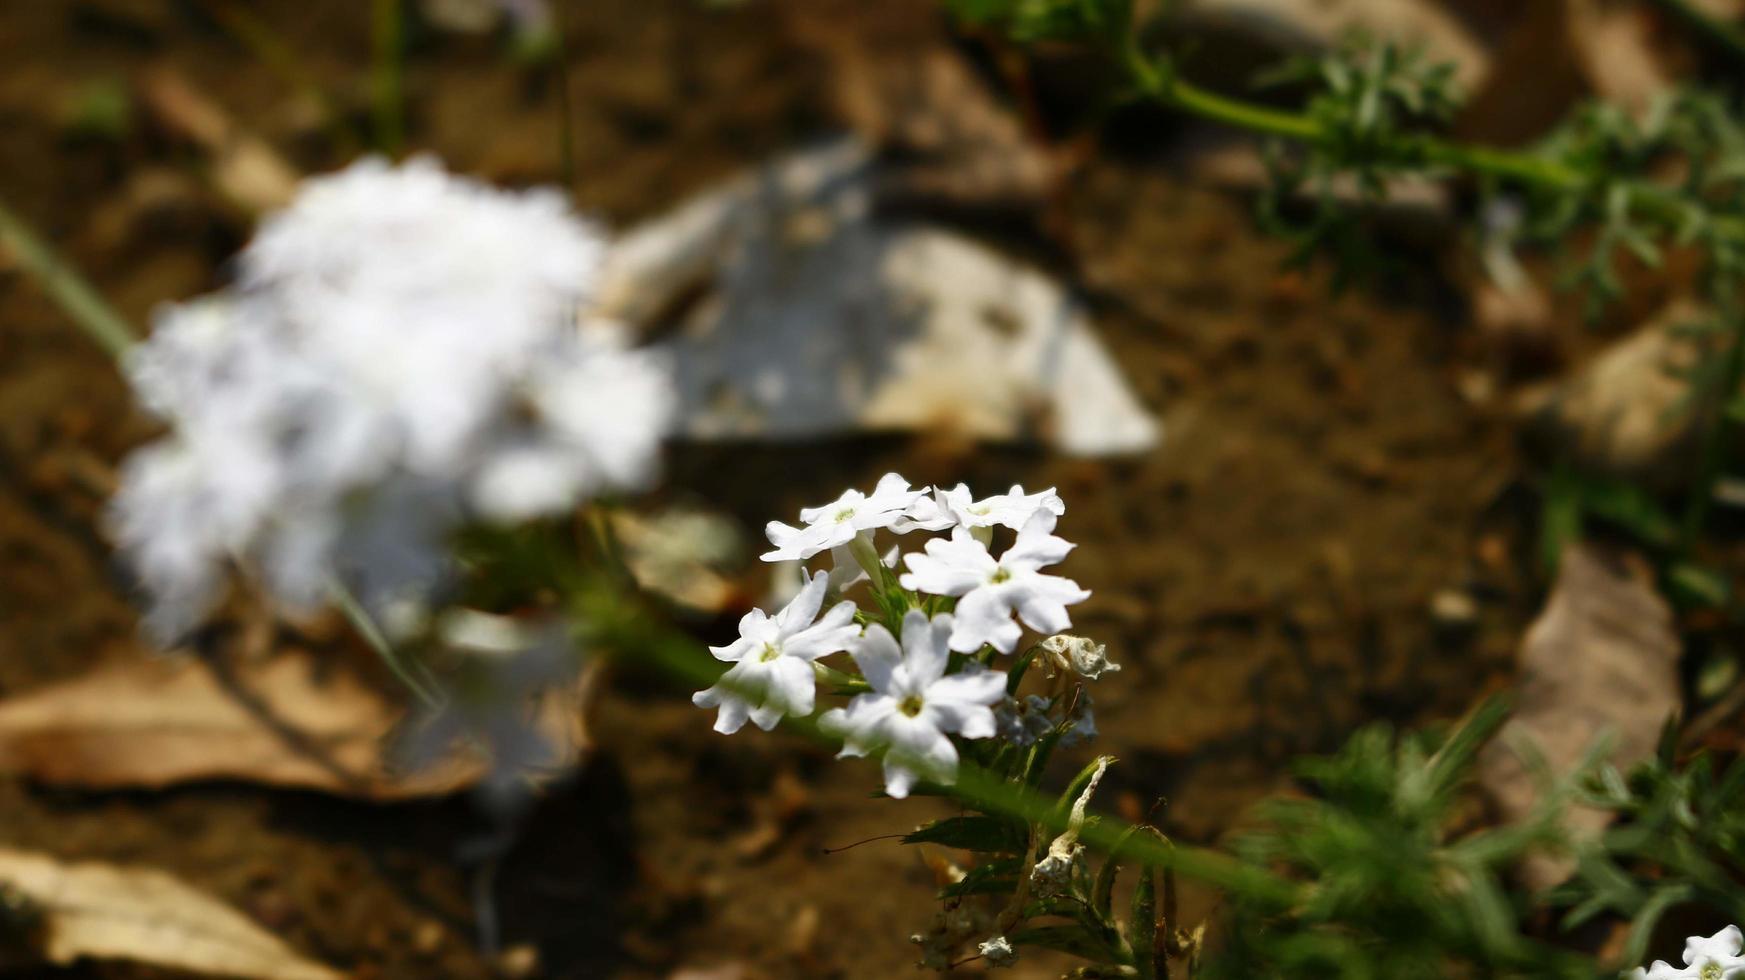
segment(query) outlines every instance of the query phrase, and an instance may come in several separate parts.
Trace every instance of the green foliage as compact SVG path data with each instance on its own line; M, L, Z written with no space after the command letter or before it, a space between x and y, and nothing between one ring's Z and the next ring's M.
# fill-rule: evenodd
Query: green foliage
M1232 895L1230 930L1237 937L1209 967L1213 977L1592 977L1594 968L1584 958L1531 940L1522 931L1523 911L1503 886L1503 869L1547 837L1546 822L1488 832L1457 832L1457 803L1478 748L1496 732L1504 717L1503 705L1493 700L1438 745L1421 736L1397 736L1384 724L1361 731L1335 756L1302 764L1301 774L1318 794L1313 798L1276 801L1262 810L1263 826L1243 837L1237 849L1247 860L1285 871L1311 885L1306 902L1282 912Z
M1296 243L1293 261L1300 264L1316 254L1332 254L1341 287L1356 270L1374 267L1382 262L1348 197L1354 193L1363 202L1376 203L1386 199L1389 179L1427 167L1415 145L1400 138L1402 133L1447 122L1461 103L1450 65L1429 62L1420 50L1358 37L1324 56L1295 58L1261 75L1258 84L1307 86L1311 93L1304 114L1321 136L1292 153L1274 143L1265 156L1270 179L1256 206L1261 223L1268 232Z
M1424 162L1405 152L1397 141L1400 133L1448 122L1460 105L1461 97L1455 87L1453 65L1428 61L1422 50L1356 36L1327 55L1295 58L1263 74L1258 81L1261 85L1306 84L1312 90L1305 112L1323 135L1310 148L1310 169L1324 174L1351 173L1365 192L1377 196L1385 193L1384 179L1392 173L1423 169Z
M131 93L123 82L114 78L100 77L86 82L67 101L62 110L62 125L67 134L79 138L97 140L121 140L130 133L134 124L134 108Z
M998 29L1018 41L1079 41L1120 36L1127 28L1132 15L1131 0L946 0L946 6L954 16L965 22Z
M1675 765L1676 730L1670 727L1656 758L1625 775L1612 766L1601 767L1584 785L1578 802L1614 813L1618 819L1596 844L1580 850L1577 875L1556 890L1549 900L1568 909L1563 925L1573 928L1606 912L1630 919L1632 927L1625 954L1627 960L1641 960L1661 916L1680 905L1697 905L1737 921L1745 921L1745 757L1717 772L1713 759L1701 754L1681 768Z
M1591 245L1574 257L1564 281L1585 289L1594 308L1619 298L1623 288L1615 269L1625 254L1648 266L1657 266L1667 245L1696 246L1705 254L1710 295L1727 290L1745 270L1745 230L1738 219L1745 214L1745 131L1723 98L1715 93L1686 89L1659 97L1640 119L1611 104L1592 102L1579 108L1535 148L1534 154L1579 177L1576 187L1528 187L1526 236L1540 242L1563 245L1584 228L1594 228Z
M912 844L928 843L973 851L1015 853L1024 851L1028 839L1025 829L1008 818L995 816L959 816L937 821L902 838L903 843Z

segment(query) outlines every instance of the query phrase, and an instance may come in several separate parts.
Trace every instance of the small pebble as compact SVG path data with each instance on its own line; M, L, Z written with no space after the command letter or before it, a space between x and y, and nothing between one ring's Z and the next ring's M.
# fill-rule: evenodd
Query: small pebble
M1431 621L1439 628L1449 630L1466 630L1476 624L1479 612L1477 603L1469 593L1454 589L1442 589L1433 596L1430 605Z

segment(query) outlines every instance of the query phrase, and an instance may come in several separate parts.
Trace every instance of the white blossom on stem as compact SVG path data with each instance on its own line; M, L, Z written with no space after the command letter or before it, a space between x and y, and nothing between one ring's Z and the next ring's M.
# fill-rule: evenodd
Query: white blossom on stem
M901 644L880 624L872 625L849 650L873 692L857 695L846 708L832 709L819 720L824 729L842 736L845 742L839 756L864 756L882 751L887 795L904 799L919 778L946 784L954 782L960 757L948 734L955 733L970 738L990 738L997 732L992 706L1005 696L1006 675L979 667L945 676L950 654L948 639L953 628L951 614L941 614L929 620L923 611L911 609L902 621Z
M1674 966L1666 961L1655 961L1649 968L1638 967L1626 974L1626 980L1699 980L1699 974L1694 970Z
M761 555L763 561L805 560L821 552L848 544L864 533L886 528L901 533L920 528L936 529L940 526L937 512L921 504L927 500L927 488L911 489L907 481L895 472L882 477L870 495L851 489L829 504L801 509L800 516L803 526L797 527L778 521L768 522L766 533L774 549Z
M1021 529L1015 542L996 560L985 543L972 535L968 528L956 527L950 540L934 539L927 542L925 552L905 555L909 572L899 579L904 588L932 594L958 597L951 649L969 653L986 644L1005 654L1012 652L1022 632L1013 615L1035 631L1058 634L1071 626L1065 606L1087 599L1090 594L1070 579L1041 573L1038 569L1062 561L1075 545L1053 535L1054 515L1044 510L1033 515Z
M1001 526L1015 530L1021 530L1038 511L1044 511L1057 517L1064 515L1066 505L1053 488L1031 494L1025 494L1021 485L1014 485L1006 494L998 494L976 500L966 484L959 483L954 489L936 489L934 495L938 508L958 525L974 529Z
M786 715L807 716L815 709L815 660L849 648L861 632L854 622L855 605L845 600L818 617L828 586L827 572L816 572L792 601L772 618L759 608L747 613L739 623L740 638L725 646L709 648L717 659L734 664L712 687L694 694L693 703L700 707L719 707L715 730L729 735L740 729L748 718L761 729L770 730Z
M1745 971L1745 958L1740 955L1745 942L1745 935L1737 925L1730 925L1710 937L1688 937L1683 955L1687 966L1700 971L1717 967L1726 971ZM1730 975L1724 980L1734 980Z
M1664 961L1656 961L1647 969L1639 967L1627 974L1628 980L1745 980L1745 956L1740 956L1745 943L1745 934L1738 926L1730 925L1709 937L1694 936L1688 938L1683 954L1686 967L1676 967Z

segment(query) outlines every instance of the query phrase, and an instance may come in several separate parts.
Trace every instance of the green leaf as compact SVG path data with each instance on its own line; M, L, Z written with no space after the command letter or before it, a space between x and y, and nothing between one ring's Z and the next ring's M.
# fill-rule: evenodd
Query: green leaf
M1677 523L1647 490L1635 483L1588 476L1574 478L1581 506L1585 512L1616 526L1648 544L1658 547L1670 546L1677 538Z
M1725 608L1729 601L1731 589L1726 577L1714 569L1689 561L1675 563L1668 569L1666 581L1668 589L1679 603L1688 607Z
M1063 815L1071 811L1079 797L1081 796L1100 767L1106 768L1108 763L1101 760L1093 760L1077 773L1060 797L1057 806L1059 812Z
M1140 980L1155 980L1159 975L1156 952L1158 935L1157 928L1157 870L1147 866L1142 869L1132 902L1127 931L1127 939Z
M1020 858L1008 858L985 863L969 870L960 881L944 886L939 893L941 898L948 898L979 894L1010 894L1017 889L1017 876L1024 864Z
M1099 963L1119 963L1121 958L1086 927L1078 925L1048 925L1016 930L1008 935L1008 940L1016 946L1035 946L1062 952Z
M961 816L940 820L903 837L902 842L908 844L929 843L972 851L1010 853L1021 853L1028 847L1028 837L1022 826L1008 819L990 816Z
M1097 915L1105 919L1112 918L1112 893L1119 871L1120 860L1124 847L1142 828L1136 824L1124 831L1110 850L1095 880L1092 896L1092 904Z
M1037 655L1038 647L1033 645L1021 655L1008 672L1007 683L1007 696L1015 696L1027 671L1032 665Z

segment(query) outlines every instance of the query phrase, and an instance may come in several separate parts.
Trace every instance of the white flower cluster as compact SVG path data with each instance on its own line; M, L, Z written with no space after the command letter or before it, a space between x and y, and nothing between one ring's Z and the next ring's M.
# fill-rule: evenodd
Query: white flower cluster
M1664 961L1656 961L1648 968L1636 968L1625 975L1630 980L1745 980L1745 956L1740 955L1745 944L1745 935L1738 926L1730 925L1710 937L1688 937L1683 955L1685 967L1676 967Z
M674 402L665 365L623 345L609 327L577 328L606 246L599 230L575 216L555 191L510 192L446 172L430 158L394 166L375 158L305 183L288 209L269 218L237 260L237 285L226 293L167 309L127 365L138 398L172 430L128 459L111 514L113 531L153 600L147 625L167 640L198 624L221 595L229 563L254 571L273 597L296 609L319 603L335 580L353 588L377 612L426 597L450 570L446 538L458 524L474 519L515 520L557 512L602 489L637 486L652 477Z
M1028 495L1020 488L976 501L964 484L952 489L913 488L898 474L887 474L868 495L851 489L832 503L800 511L801 527L772 521L766 530L773 549L762 556L767 561L805 561L829 550L836 567L814 572L792 602L774 617L755 609L741 621L739 640L710 650L718 659L734 664L716 685L693 696L698 706L719 708L717 731L736 732L747 718L768 731L785 715L808 716L815 706L816 661L835 653L848 652L870 690L823 714L820 724L844 738L843 756L883 753L886 792L904 798L918 778L947 783L954 780L960 758L950 735L971 739L1038 734L1037 722L1007 716L1007 674L987 668L981 660L952 654L1013 653L1025 626L1048 635L1071 626L1066 608L1090 595L1073 581L1041 571L1064 558L1074 546L1051 533L1065 506L1053 489ZM886 601L898 588L909 591L890 628L869 618L840 593L865 577ZM904 534L918 530L950 533L927 540L920 550L881 559L874 536L882 531ZM1016 532L1016 538L996 556L992 551L995 526ZM818 615L833 595L839 599L820 619ZM1104 659L1093 670L1111 669Z

